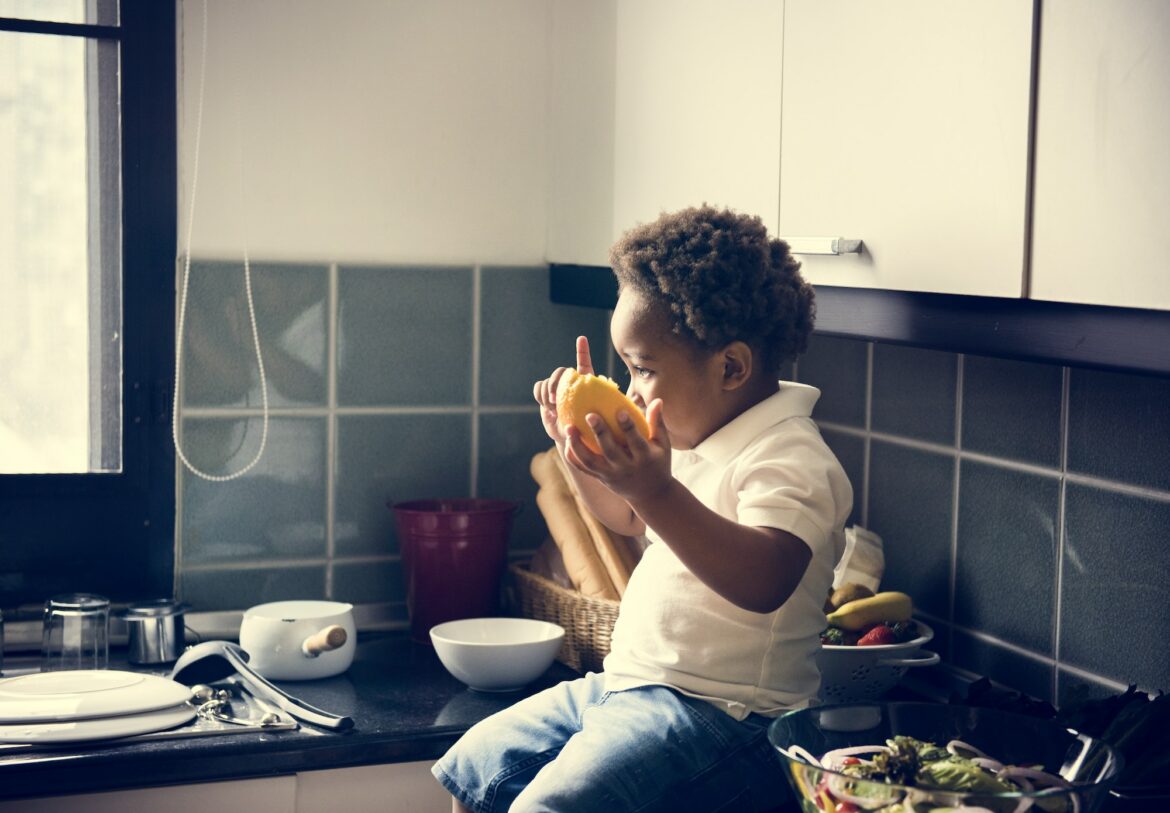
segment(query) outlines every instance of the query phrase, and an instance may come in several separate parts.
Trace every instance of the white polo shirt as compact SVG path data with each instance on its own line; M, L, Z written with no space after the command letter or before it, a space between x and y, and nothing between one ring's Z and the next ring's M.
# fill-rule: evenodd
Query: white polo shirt
M820 678L814 659L825 622L823 604L833 579L833 568L845 550L843 527L852 505L852 489L841 466L810 417L821 391L803 384L781 381L779 392L741 414L691 450L672 452L672 474L710 509L743 525L781 529L801 538L813 553L808 569L792 596L775 612L764 614L741 609L714 592L694 576L651 528L646 531L650 543L629 582L612 636L611 651L603 663L607 690L618 691L644 685L666 685L710 701L739 720L754 712L770 716L806 703L817 690Z

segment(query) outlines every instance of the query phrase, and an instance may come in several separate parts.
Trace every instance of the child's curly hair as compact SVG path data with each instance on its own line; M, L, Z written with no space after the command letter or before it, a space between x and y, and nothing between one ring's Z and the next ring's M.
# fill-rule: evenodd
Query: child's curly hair
M768 372L777 373L784 364L806 350L815 317L814 291L799 273L800 263L791 256L786 242L768 237L762 219L704 205L661 215L656 221L630 229L611 249L610 260L621 290L629 289L666 305L674 334L712 350L739 339L759 353Z

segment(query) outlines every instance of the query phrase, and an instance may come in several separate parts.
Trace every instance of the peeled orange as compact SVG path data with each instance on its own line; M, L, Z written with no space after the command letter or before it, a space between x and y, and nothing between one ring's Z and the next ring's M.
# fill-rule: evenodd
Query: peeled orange
M558 421L564 426L574 426L578 428L586 446L596 453L601 452L595 433L585 420L586 414L595 413L602 417L616 439L624 445L625 435L617 420L618 411L627 411L637 431L644 437L649 438L649 426L643 414L633 402L620 390L615 382L605 376L579 373L569 368L560 378L556 395Z

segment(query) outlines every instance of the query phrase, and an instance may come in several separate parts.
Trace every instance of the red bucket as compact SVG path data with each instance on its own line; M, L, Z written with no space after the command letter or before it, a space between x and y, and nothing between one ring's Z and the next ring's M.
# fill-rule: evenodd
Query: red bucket
M468 498L415 500L388 504L394 514L406 582L406 596L412 639L430 645L429 632L434 625L453 620L498 615L500 586L506 562L508 542L513 518L520 504L512 501Z

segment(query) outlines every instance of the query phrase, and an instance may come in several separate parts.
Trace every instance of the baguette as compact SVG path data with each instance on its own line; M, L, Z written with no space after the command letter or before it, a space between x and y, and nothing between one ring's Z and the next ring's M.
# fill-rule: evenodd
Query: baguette
M565 463L554 447L550 452L560 475L573 496L577 510L583 521L599 558L605 567L611 581L619 597L624 594L635 562L630 562L630 551L623 538L613 532L596 518L585 504L568 471Z
M550 534L561 553L565 568L575 589L587 596L616 600L621 597L597 551L590 532L581 516L573 492L561 474L554 459L545 451L532 457L530 470L539 487L536 497L537 505L544 518ZM559 459L557 451L553 448L551 454Z

